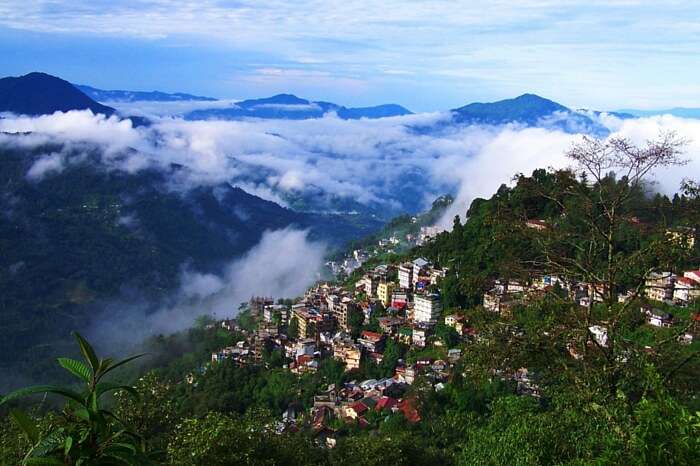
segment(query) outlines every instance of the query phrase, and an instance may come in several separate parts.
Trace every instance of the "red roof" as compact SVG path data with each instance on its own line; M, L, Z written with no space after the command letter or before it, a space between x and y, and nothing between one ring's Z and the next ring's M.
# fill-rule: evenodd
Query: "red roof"
M375 407L376 412L377 411L381 411L385 409L390 409L397 405L399 403L394 398L386 396L383 396L379 401Z
M419 413L415 406L415 398L405 399L401 400L398 404L398 408L403 414L407 421L411 423L415 423L420 422L421 418Z
M363 403L359 401L358 401L349 406L354 411L359 415L360 415L368 410L368 407Z
M677 280L677 282L682 283L689 286L694 286L698 284L698 282L687 277L679 277Z
M361 335L363 338L375 340L380 340L383 336L383 334L375 332L364 330L366 331L362 331Z

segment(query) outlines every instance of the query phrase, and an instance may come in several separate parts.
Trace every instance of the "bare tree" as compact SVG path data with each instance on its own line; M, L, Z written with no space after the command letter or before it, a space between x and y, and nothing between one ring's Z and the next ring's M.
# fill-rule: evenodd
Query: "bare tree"
M640 147L625 138L613 138L602 140L585 137L568 151L567 155L574 164L572 171L578 180L557 193L542 193L545 197L558 205L562 216L561 228L552 228L539 237L542 253L540 267L560 275L573 282L585 283L589 291L589 302L579 321L584 329L584 351L593 343L604 356L610 389L614 392L621 371L621 367L631 347L619 337L621 319L627 315L631 305L644 290L646 280L650 274L673 262L683 251L683 247L671 248L662 234L656 236L656 240L647 242L633 251L621 251L625 229L636 220L630 216L630 204L637 196L644 195L646 178L654 169L686 164L682 156L682 149L686 142L670 131ZM589 330L594 323L604 324L608 334L607 343L601 344ZM604 322L597 322L593 315L593 303L601 300L606 309ZM623 280L632 293L625 303L618 303L617 292L621 290Z

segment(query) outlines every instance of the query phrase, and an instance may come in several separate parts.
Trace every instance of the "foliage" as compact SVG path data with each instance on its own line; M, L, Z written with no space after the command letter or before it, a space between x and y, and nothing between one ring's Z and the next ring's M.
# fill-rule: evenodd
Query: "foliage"
M58 358L59 365L78 379L83 386L82 391L51 385L33 386L17 390L6 395L0 401L0 405L21 397L39 393L55 394L65 399L67 404L62 413L44 433L39 430L34 419L20 410L12 410L10 415L29 441L31 446L22 460L22 464L151 464L141 437L130 429L110 411L102 407L102 398L108 394L123 391L138 396L133 387L109 382L104 379L107 374L141 356L133 356L118 362L109 358L99 359L90 344L77 333L74 333L83 357L83 361L66 358Z

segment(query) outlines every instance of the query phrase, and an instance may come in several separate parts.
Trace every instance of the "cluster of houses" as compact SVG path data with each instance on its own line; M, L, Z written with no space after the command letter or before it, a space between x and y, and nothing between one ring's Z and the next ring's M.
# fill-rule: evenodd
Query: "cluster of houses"
M243 331L235 321L224 321L221 325L228 329L242 331L246 336L245 340L212 353L210 361L232 360L241 365L264 362L264 355L276 350L284 359L283 367L297 374L312 373L318 370L324 358L332 358L343 363L346 371L358 370L365 360L381 365L388 342L392 340L420 349L429 345L444 346L444 342L435 336L436 325L442 324L453 329L463 342L480 338L476 329L470 326L464 315L452 314L444 315L438 285L447 271L422 258L396 265L380 265L369 271L351 286L344 287L327 283L317 283L292 305L277 304L269 297L252 297L248 307L258 323L255 331ZM338 420L365 425L372 413L401 412L409 422L420 422L420 414L413 399L405 394L419 375L430 381L435 391L443 388L454 365L461 357L461 347L444 348L444 360L420 359L410 364L400 359L392 375L382 379L355 380L338 387L331 385L325 391L315 394L310 418L303 414L305 422L311 421L314 430L332 446L333 438L331 425ZM483 308L508 317L515 306L526 304L555 288L580 305L587 307L606 299L607 290L599 285L568 280L556 275L544 275L526 281L497 280L483 298ZM679 276L669 273L650 274L641 290L618 295L620 303L640 296L651 302L685 305L700 297L700 269ZM539 388L535 382L536 377L524 367L514 373L501 376L517 383L517 393L539 397ZM648 324L657 327L673 326L673 316L645 303L640 309ZM604 322L588 329L596 343L607 347L608 335ZM285 413L284 428L295 428L299 412ZM691 343L694 335L686 333L681 342ZM531 228L547 228L543 222L533 222ZM572 347L569 352L576 358L583 357ZM356 261L365 258L358 252Z

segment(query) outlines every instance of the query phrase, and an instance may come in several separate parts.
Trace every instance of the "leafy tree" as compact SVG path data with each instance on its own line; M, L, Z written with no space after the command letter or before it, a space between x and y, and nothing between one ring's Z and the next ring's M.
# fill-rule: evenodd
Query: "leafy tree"
M58 395L67 400L67 404L60 418L44 433L40 432L34 420L22 411L12 409L11 416L32 445L22 460L22 464L151 464L142 438L102 405L102 398L107 394L123 391L139 396L132 386L116 384L103 379L107 374L143 355L133 356L115 363L109 358L99 359L90 344L76 332L74 334L83 357L83 361L59 357L58 364L78 379L83 386L82 391L51 385L33 386L17 390L6 395L0 401L0 405L19 398L38 393L49 393Z
M287 334L291 340L292 338L293 340L298 339L299 335L299 330L298 321L297 317L291 317L289 325L287 330Z

